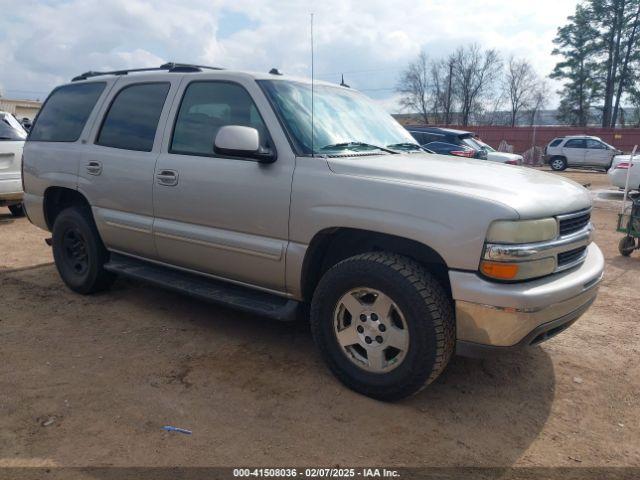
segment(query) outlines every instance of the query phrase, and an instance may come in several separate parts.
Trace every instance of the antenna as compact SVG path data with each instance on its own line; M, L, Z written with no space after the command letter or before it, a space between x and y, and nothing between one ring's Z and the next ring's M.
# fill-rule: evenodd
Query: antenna
M313 27L314 13L310 13L310 29L311 51L311 143L312 157L315 157L314 138L315 131L314 124L314 48Z

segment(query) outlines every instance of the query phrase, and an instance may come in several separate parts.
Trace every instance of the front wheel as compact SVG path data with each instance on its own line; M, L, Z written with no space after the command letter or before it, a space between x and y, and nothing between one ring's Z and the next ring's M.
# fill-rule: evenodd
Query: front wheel
M454 351L455 343L455 327L452 303L437 280L418 264L409 258L387 253L368 253L349 258L332 267L322 278L313 297L311 309L311 326L314 339L325 361L337 378L350 388L365 395L382 400L396 400L412 395L436 379L446 366Z
M107 261L109 255L100 238L89 209L80 207L72 207L64 210L56 217L52 233L52 249L56 267L62 279L69 288L77 293L86 294L93 293L108 288L114 280L114 275L104 269L104 265Z

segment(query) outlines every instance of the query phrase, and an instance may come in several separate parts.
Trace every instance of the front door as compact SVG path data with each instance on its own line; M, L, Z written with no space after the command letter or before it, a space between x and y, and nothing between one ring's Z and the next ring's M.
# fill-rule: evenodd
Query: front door
M155 214L154 235L160 259L169 264L276 291L285 291L285 253L288 240L288 222L292 178L295 159L292 153L280 151L275 163L263 164L247 158L224 156L214 153L214 139L221 126L239 125L257 128L262 147L274 148L273 139L263 120L265 114L273 115L254 81L251 85L219 80L196 80L181 86L181 101L175 105L174 123L166 131L166 147L158 159L153 189ZM256 104L256 99L261 102L262 115Z
M604 144L598 140L590 139L586 139L585 161L585 165L601 167L607 167L610 165L612 156L612 151Z

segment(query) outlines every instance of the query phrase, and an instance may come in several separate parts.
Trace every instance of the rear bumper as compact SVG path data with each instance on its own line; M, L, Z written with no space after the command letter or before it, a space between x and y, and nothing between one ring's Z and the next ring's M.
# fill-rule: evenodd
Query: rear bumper
M587 248L587 256L581 265L568 271L530 282L502 284L485 280L474 273L451 271L450 278L456 310L457 351L463 354L481 350L496 351L540 343L566 328L581 316L595 300L604 269L604 259L599 248L593 243Z
M23 197L22 184L19 176L16 178L0 179L0 206L13 204L21 202Z

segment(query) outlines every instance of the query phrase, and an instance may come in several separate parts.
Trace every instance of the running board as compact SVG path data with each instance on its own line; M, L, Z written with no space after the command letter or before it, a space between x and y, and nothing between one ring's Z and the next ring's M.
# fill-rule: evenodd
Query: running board
M186 272L118 254L111 252L110 261L104 265L105 270L191 296L206 301L231 307L236 309L282 321L292 321L296 319L299 302L268 293Z

